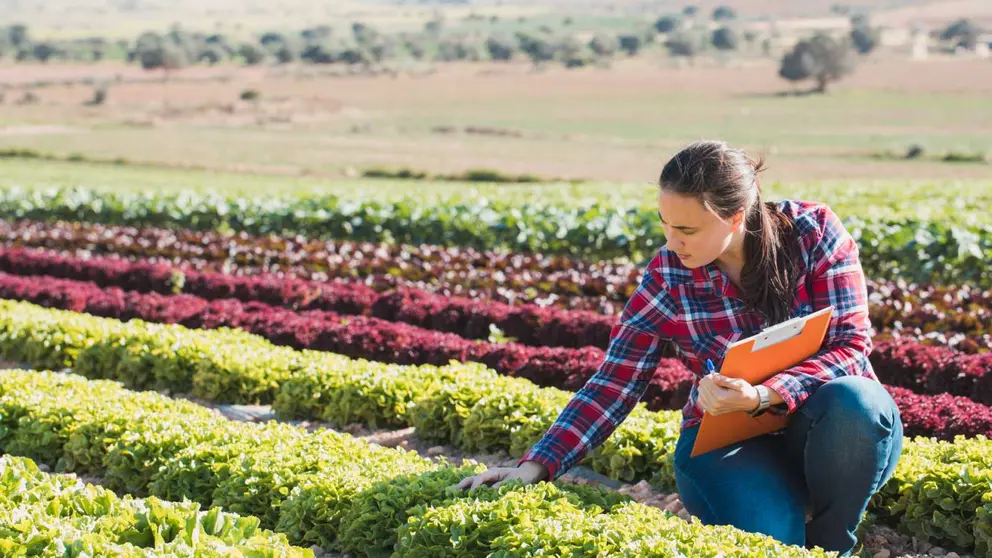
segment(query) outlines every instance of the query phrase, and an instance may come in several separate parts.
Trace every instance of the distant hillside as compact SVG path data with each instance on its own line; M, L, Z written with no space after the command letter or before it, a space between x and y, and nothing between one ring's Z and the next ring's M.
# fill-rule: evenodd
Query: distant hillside
M870 10L876 23L903 26L918 24L935 26L963 16L992 21L992 0L859 0L848 3L841 0L701 0L688 2L668 0L470 0L461 4L449 1L426 4L418 0L402 2L383 0L47 0L0 0L0 12L5 22L23 22L45 35L81 36L98 35L113 38L132 38L146 29L163 29L179 21L188 29L236 34L272 29L293 29L322 24L343 28L358 20L373 24L384 30L418 30L438 13L454 24L475 18L481 21L519 22L521 18L556 19L571 16L588 21L597 21L603 17L634 21L651 19L666 13L679 13L688 3L698 7L700 18L708 18L716 6L728 5L744 20L764 18L779 20L838 16L837 7L848 5Z

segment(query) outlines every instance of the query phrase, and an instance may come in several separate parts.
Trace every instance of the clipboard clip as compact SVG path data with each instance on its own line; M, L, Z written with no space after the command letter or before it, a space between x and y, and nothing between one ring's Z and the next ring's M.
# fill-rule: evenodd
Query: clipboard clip
M822 309L811 314L790 319L782 322L766 329L754 336L744 339L738 341L729 345L728 349L738 345L742 345L748 343L753 343L750 351L755 352L770 347L801 335L807 323L812 319L818 316L832 311L833 306Z

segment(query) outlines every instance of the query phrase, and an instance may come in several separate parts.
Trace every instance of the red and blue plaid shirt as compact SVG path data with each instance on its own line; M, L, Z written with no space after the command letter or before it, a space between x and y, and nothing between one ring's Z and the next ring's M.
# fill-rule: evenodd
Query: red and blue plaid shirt
M634 408L645 391L668 343L675 342L682 359L695 376L689 399L683 410L682 429L697 425L703 417L696 390L708 358L719 368L728 345L768 326L757 313L746 310L736 287L715 264L693 269L686 268L675 253L663 246L645 269L640 284L627 303L611 333L611 340L598 372L577 392L545 435L519 461L532 460L546 465L553 481L605 441ZM794 220L802 249L803 272L797 290L791 317L803 316L831 305L835 307L823 348L818 354L762 383L782 397L784 403L769 410L781 414L794 412L821 384L843 375L861 375L877 380L868 358L872 348L866 286L856 243L832 210L824 204L786 200L776 205Z

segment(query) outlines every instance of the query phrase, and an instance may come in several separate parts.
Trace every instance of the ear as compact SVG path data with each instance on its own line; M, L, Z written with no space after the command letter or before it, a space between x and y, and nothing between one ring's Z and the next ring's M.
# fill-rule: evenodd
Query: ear
M742 209L734 215L731 220L732 227L737 230L743 232L745 228L745 213Z

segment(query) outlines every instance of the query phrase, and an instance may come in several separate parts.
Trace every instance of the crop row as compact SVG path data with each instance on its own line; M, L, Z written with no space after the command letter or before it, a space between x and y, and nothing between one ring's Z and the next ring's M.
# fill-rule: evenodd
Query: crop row
M412 244L460 245L483 249L504 248L521 251L578 256L594 259L628 257L637 262L645 261L665 242L654 207L615 208L599 202L565 207L484 200L474 203L422 205L412 201L392 203L341 200L331 195L296 198L268 198L226 197L213 194L120 193L81 188L69 188L41 191L10 188L0 191L0 219L67 220L108 224L174 227L202 230L235 230L257 235L300 235L316 239L335 239ZM966 226L914 219L866 220L848 217L844 223L861 247L861 259L867 273L874 278L904 278L914 282L992 285L992 278L985 264L992 256L992 226Z
M540 385L576 390L599 368L615 319L587 312L571 312L529 305L517 307L433 295L422 291L394 291L380 295L369 289L351 288L347 284L310 282L272 277L238 277L216 273L182 272L165 265L132 263L110 258L82 259L24 250L0 250L0 270L24 274L44 274L36 280L0 274L0 296L121 319L137 318L198 327L214 327L218 324L240 327L293 347L331 350L350 356L403 364L444 363L450 360L481 362L500 372L529 378ZM966 354L951 349L881 337L869 357L886 383L906 387L920 393L961 395L986 404L992 404L992 353ZM691 373L676 359L665 358L645 398L651 409L676 408L682 404L692 381ZM505 329L504 333L535 344L585 346L579 349L528 346L471 341L464 337L482 337L493 324ZM91 283L50 279L49 275L82 279L110 289L100 289ZM339 314L367 313L377 317L358 316L343 319ZM193 293L189 295L155 295L178 290ZM449 335L436 330L457 332L462 335ZM282 307L306 310L299 313Z
M503 374L526 378L540 385L575 391L582 387L597 370L604 357L604 351L594 347L575 349L556 347L532 347L514 343L501 344L469 340L454 334L439 332L365 316L343 316L333 312L318 310L299 312L258 302L242 302L236 299L207 300L190 295L166 295L97 287L94 283L41 277L22 277L0 273L0 298L28 301L45 306L124 320L139 319L153 322L181 324L193 328L235 327L261 336L278 345L339 353L351 357L400 364L445 364L451 361L481 363ZM693 375L677 358L664 358L644 398L652 409L673 409L685 404Z
M475 365L400 367L347 359L326 353L298 352L272 346L257 337L234 331L190 331L180 327L134 322L126 324L94 317L38 308L24 303L2 302L7 308L1 323L0 346L6 358L27 361L37 367L73 367L75 372L96 378L111 378L140 389L193 386L194 393L208 399L253 400L259 389L273 386L278 392L273 406L282 418L322 418L340 425L355 422L414 426L424 440L451 443L470 451L506 450L517 457L540 438L568 402L570 393L536 387L523 380L503 377ZM988 520L992 507L990 476L992 448L986 436L971 438L957 437L951 442L922 438L906 439L904 454L893 477L870 503L873 511L911 533L951 549L976 550L979 556L990 556ZM650 413L639 404L610 437L580 462L612 478L631 481L647 478L662 488L675 488L671 462L680 419L676 412ZM204 482L202 453L194 453L173 469L179 477L171 485L196 486ZM926 411L936 416L968 401L943 396ZM79 400L78 394L67 398L64 390L34 390L35 397L54 397L60 403ZM24 438L26 444L53 439L35 431ZM112 443L117 428L95 430ZM912 436L913 410L905 414L907 436ZM900 387L893 394L915 397ZM147 418L138 413L134 419L145 425ZM236 436L227 440L252 440ZM142 448L151 443L141 438Z
M8 427L0 441L7 452L24 455L63 469L105 473L112 485L166 499L187 499L206 505L250 512L294 542L344 550L363 556L512 556L581 551L623 556L719 555L736 556L771 555L805 556L825 554L783 545L767 537L728 528L706 527L630 501L628 497L593 487L548 483L526 486L513 482L496 489L484 487L468 494L450 486L483 468L467 461L458 466L432 462L404 450L382 448L326 429L313 433L279 423L261 425L229 422L217 415L191 411L192 405L173 401L157 394L128 392L115 384L68 375L10 371L0 374L0 405ZM566 532L554 528L564 522L571 524Z
M401 289L380 293L363 285L344 281L322 282L278 277L270 274L249 277L184 269L160 263L136 262L110 257L72 257L45 250L16 249L0 249L0 271L18 275L41 275L93 282L100 286L161 293L183 292L207 299L232 298L247 302L256 301L297 310L326 310L346 314L363 314L433 330L451 332L470 339L486 339L497 327L506 338L528 345L607 348L615 317L584 311L568 311L529 304L512 306L501 303L440 295L417 289ZM957 299L947 290L941 297L945 304L960 304L960 311L940 311L933 302L919 304L921 297L937 300L938 293L911 294L894 285L875 285L876 290L869 295L869 310L875 327L883 326L878 339L914 339L931 346L950 345L962 352L972 354L992 349L992 335L983 332L992 327L992 309L982 306L982 295L977 296L978 302L970 302L964 288L956 292ZM902 323L922 324L927 332L913 334ZM936 335L942 336L944 343L933 342Z
M594 310L607 314L616 313L636 285L640 272L634 264L583 260L564 256L491 250L484 251L456 246L386 244L340 240L315 240L297 236L254 236L244 233L104 225L97 223L84 223L0 220L0 242L11 247L44 248L68 253L105 254L170 264L177 267L251 275L266 273L319 281L346 279L352 282L360 281L380 292L399 287L420 289L441 294L485 299L508 303L533 302L570 309Z
M4 302L8 306L0 312L0 347L8 357L26 361L38 369L71 367L95 378L114 378L129 386L195 394L214 401L243 403L274 402L275 409L286 418L319 418L344 426L356 420L377 427L417 426L422 437L465 445L468 450L512 448L522 450L531 438L492 436L489 410L470 423L471 438L461 438L461 426L445 430L451 422L448 395L433 403L438 416L417 422L409 411L417 397L436 388L436 367L405 369L364 361L355 362L333 353L306 351L298 353L239 330L188 330L180 326L121 322L80 314L44 309L30 304ZM904 387L886 386L900 409L907 436L923 435L951 441L957 435L992 435L992 409L964 398L945 394L934 396L917 394ZM348 383L356 380L335 378L326 371L350 368L349 374L382 376L401 382L386 395L364 383L360 389ZM477 365L465 365L460 384L493 387L494 372ZM497 386L515 392L535 386L502 376ZM154 355L171 347L177 360ZM517 432L521 436L536 435L536 431L526 427ZM559 404L569 396L551 390ZM374 405L365 397L386 397ZM254 362L265 362L263 372L256 369ZM610 464L603 472L617 474ZM241 371L236 375L228 372L232 366ZM637 471L626 471L628 480ZM461 402L466 410L473 404ZM504 420L497 412L494 420ZM247 362L242 354L252 355Z
M594 311L607 316L616 315L639 281L640 271L634 264L594 264L562 257L486 252L429 246L374 245L365 243L321 242L186 231L59 223L20 222L15 224L0 223L0 237L9 247L41 247L59 249L62 256L72 259L89 258L94 253L134 259L141 265L169 266L191 277L206 270L234 275L276 274L281 277L315 281L324 286L328 278L347 280L331 284L348 285L367 306L374 296L369 291L380 292L399 288L422 300L430 300L430 310L394 311L395 316L418 316L422 322L439 322L436 328L474 338L489 331L476 315L472 319L475 329L452 330L469 318L444 319L453 312L465 313L466 300L475 315L485 299L492 301L489 320L497 324L509 314L504 304L527 307L528 302L565 309ZM931 345L946 345L968 353L992 351L992 291L977 289L966 284L952 287L868 280L870 318L876 329L897 338L914 338ZM605 347L602 326L595 316L583 319L594 332L576 332L579 336ZM163 292L176 288L176 278L166 273L163 280L146 288ZM544 344L531 326L513 337L530 344ZM32 273L30 267L42 265L36 260L6 269L12 273ZM555 342L574 347L583 340L553 335ZM44 266L49 275L68 277L55 266L50 263ZM556 313L545 313L543 320L555 319ZM298 298L286 301L299 307ZM611 295L586 295L592 291Z
M5 455L0 458L0 553L4 556L114 556L126 558L151 558L161 556L183 556L209 558L285 557L290 558L314 557L312 550L291 547L284 535L259 529L259 519L252 517L240 517L217 508L202 511L200 503L190 502L174 503L155 498L135 499L129 496L120 497L105 488L84 483L74 476L44 474L31 459Z
M340 281L322 282L282 278L273 275L242 277L213 272L185 271L169 265L129 261L104 257L85 258L67 257L47 251L15 249L0 249L0 272L24 276L37 275L92 282L102 287L116 287L127 290L168 294L181 292L210 300L232 298L247 302L261 302L300 311L323 310L346 314L360 314L434 330L454 333L469 339L487 339L495 326L507 336L525 345L579 348L587 346L606 348L616 318L586 311L568 311L529 304L512 306L492 301L443 296L416 289L393 290L381 294L364 285Z

